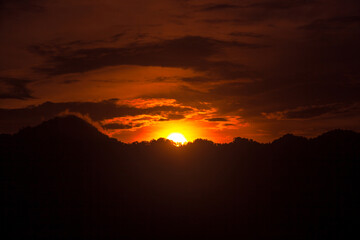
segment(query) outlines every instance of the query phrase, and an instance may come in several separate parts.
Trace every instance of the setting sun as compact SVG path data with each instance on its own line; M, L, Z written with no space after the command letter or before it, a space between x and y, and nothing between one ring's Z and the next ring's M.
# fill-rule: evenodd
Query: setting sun
M187 142L186 138L180 133L172 133L166 138L170 140L171 140L175 143L177 144L175 145L181 145Z

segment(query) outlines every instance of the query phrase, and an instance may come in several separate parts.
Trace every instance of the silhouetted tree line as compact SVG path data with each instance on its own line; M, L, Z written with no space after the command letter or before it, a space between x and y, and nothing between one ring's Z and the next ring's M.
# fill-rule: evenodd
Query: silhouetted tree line
M352 131L334 130L312 139L296 136L289 134L269 144L262 144L243 138L235 138L233 142L226 144L216 144L208 140L198 139L181 147L174 146L171 141L164 139L126 144L117 141L97 131L95 127L73 116L51 119L36 127L24 129L14 135L0 135L1 179L1 235L6 239L184 239L204 238L211 239L356 239L359 235L359 199L360 134Z

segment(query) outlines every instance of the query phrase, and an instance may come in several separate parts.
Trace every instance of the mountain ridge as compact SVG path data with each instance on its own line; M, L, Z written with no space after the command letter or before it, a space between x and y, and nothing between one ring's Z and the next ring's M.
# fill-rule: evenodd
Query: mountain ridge
M0 141L3 141L12 137L18 138L42 137L47 136L53 138L58 137L81 138L81 136L85 138L94 138L101 139L106 141L110 140L114 142L124 143L103 133L97 128L94 125L83 119L74 115L67 115L65 116L59 116L43 122L37 126L31 127L26 127L13 134L0 134ZM309 138L288 133L268 143L263 143L250 139L239 137L235 137L231 143L244 143L246 142L256 144L280 144L292 142L294 144L303 144L308 141L312 142L327 141L333 142L342 139L342 142L348 138L360 139L360 133L351 130L335 129L321 134L315 137L311 137ZM192 142L205 140L205 139L198 138ZM206 140L211 142L210 140Z

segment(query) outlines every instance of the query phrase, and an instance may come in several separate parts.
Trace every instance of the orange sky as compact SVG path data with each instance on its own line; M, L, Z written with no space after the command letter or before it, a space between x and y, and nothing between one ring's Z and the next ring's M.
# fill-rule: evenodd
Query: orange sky
M104 132L125 142L148 140L166 136L172 132L182 132L189 141L199 138L205 138L218 142L228 142L238 136L250 138L262 142L268 142L288 132L310 137L335 128L360 130L360 81L359 56L360 28L360 5L358 1L323 0L302 0L296 1L274 0L206 0L96 1L44 0L14 1L7 0L2 2L0 32L1 36L0 73L0 133L13 133L25 126L33 126L60 114L73 113L83 116L102 128Z

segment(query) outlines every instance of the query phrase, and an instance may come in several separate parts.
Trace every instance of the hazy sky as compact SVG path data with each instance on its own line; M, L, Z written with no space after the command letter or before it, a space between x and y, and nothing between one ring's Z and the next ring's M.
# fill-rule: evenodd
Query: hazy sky
M166 136L172 132L181 132L190 140L197 138L206 138L218 142L227 142L238 136L251 138L265 143L288 132L305 136L314 136L325 131L336 128L360 130L360 0L240 0L236 1L208 0L135 0L129 1L101 0L54 0L50 1L34 0L4 0L0 4L0 132L13 133L25 126L37 124L60 114L75 113L91 121L104 132L125 142L147 140Z

